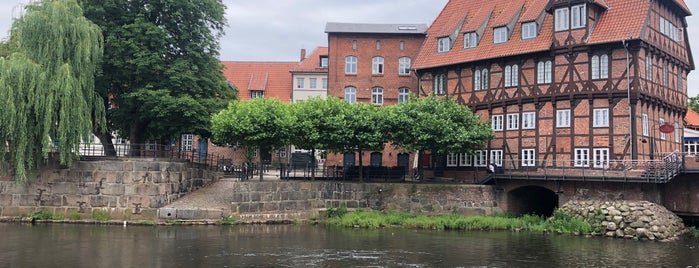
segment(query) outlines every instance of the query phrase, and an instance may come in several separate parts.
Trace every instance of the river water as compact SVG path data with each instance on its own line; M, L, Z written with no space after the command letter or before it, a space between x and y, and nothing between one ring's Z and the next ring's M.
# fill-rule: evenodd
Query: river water
M699 240L686 237L678 241L666 243L550 235L535 233L489 232L470 232L388 229L372 230L303 225L184 226L116 226L45 224L0 224L0 267L699 267Z

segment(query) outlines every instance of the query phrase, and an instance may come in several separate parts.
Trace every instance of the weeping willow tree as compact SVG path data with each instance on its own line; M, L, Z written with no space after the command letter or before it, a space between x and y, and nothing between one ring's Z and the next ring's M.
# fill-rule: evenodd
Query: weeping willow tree
M105 110L101 99L94 90L94 79L102 54L102 37L100 28L85 18L79 5L75 0L43 0L27 6L25 14L13 21L9 42L12 49L11 54L0 59L0 123L0 141L5 145L2 160L13 165L15 181L24 184L27 180L27 172L37 167L47 158L52 150L57 150L60 163L69 166L79 150L80 143L91 139L91 131L105 126Z

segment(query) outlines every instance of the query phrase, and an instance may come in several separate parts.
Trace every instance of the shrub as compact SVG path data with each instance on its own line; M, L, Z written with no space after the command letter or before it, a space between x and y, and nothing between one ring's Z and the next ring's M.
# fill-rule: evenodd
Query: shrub
M110 220L110 216L108 212L106 211L95 211L92 216L94 220L102 222L105 222Z
M73 211L69 214L68 218L71 220L78 221L76 220L81 220L81 216L82 217L77 211Z

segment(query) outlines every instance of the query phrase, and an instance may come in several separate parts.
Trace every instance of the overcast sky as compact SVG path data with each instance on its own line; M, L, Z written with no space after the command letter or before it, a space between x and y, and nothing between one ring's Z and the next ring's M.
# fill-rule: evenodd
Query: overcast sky
M316 46L327 46L327 36L324 32L325 23L332 22L373 23L421 23L430 25L448 0L356 0L348 1L326 0L222 0L227 7L226 14L229 26L226 30L226 34L221 41L221 60L244 61L299 61L300 49L305 48L310 53ZM12 19L13 13L17 13L17 7L32 0L0 0L0 38L6 38ZM688 35L694 58L699 57L699 19L696 15L688 17ZM699 69L690 73L688 84L689 96L697 96L699 92ZM699 0L684 0L695 15L699 13Z

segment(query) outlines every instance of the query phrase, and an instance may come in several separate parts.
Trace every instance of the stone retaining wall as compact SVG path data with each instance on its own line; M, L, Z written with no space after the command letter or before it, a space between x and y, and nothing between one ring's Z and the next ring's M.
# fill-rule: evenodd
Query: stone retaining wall
M37 173L27 185L17 185L10 175L0 176L0 217L17 217L26 216L38 210L42 210L66 217L76 213L84 219L89 219L94 211L108 211L112 219L157 219L157 209L194 190L214 181L218 174L194 167L191 163L160 161L156 159L126 159L124 160L96 161L76 161L71 168L49 167Z
M653 203L645 201L611 201L588 200L584 201L571 201L561 206L561 209L570 213L591 223L601 231L603 235L608 237L659 240L672 239L684 233L686 229L681 219L663 206Z

